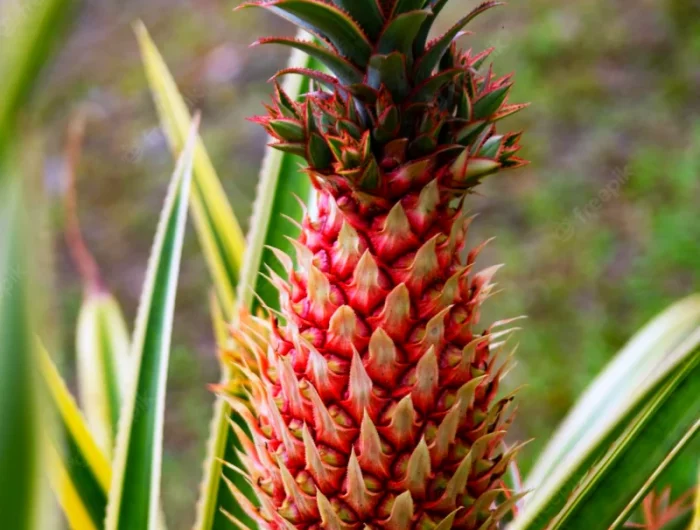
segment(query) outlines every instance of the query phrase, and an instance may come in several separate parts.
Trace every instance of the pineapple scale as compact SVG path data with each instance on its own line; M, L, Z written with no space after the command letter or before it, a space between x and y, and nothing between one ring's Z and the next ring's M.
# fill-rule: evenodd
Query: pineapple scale
M271 277L281 294L283 321L273 320L266 332L270 338L262 343L260 333L241 331L255 361L241 366L251 381L249 395L233 404L252 428L252 439L238 429L245 446L241 457L261 504L258 509L237 494L265 529L464 530L497 528L497 520L515 501L506 499L501 480L515 451L503 454L503 438L512 417L508 410L512 397L495 399L507 360L497 369L494 350L508 330L476 332L480 306L492 291L495 267L473 274L473 264L482 245L462 259L470 217L463 212L462 202L431 173L413 182L424 182L390 205L381 200L370 204L353 191L318 185L318 216L305 215L296 248L296 269L290 256L276 251L290 279Z

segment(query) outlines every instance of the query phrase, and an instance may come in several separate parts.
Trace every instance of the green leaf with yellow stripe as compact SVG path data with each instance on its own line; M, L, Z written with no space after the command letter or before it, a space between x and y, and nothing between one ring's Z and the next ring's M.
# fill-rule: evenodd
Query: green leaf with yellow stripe
M244 236L212 163L202 141L198 137L194 157L194 176L190 201L190 206L194 223L220 305L228 319L232 314L236 287L240 274L245 246ZM181 152L191 121L191 116L167 66L143 24L138 22L135 28L147 77L165 135L175 157Z
M48 442L49 474L53 490L72 529L77 530L96 530L104 527L108 492L111 479L111 470L109 462L88 428L86 421L47 352L41 347L40 358L41 374L55 426L55 430L50 434Z
M78 320L77 337L78 378L81 404L93 434L101 449L108 455L112 454L122 403L122 397L126 384L129 367L129 339L126 324L118 303L108 291L88 294L82 305Z
M679 302L661 314L636 335L595 381L581 399L554 438L557 443L548 448L526 484L526 489L534 488L524 508L508 530L569 530L598 527L619 528L653 486L660 475L700 431L700 402L697 391L700 380L700 297L695 295Z
M132 365L130 388L125 397L125 406L121 414L107 511L106 528L112 530L155 529L158 524L166 386L175 301L186 221L194 152L197 136L197 118L191 128L188 139L178 162L161 215L146 274L130 354Z

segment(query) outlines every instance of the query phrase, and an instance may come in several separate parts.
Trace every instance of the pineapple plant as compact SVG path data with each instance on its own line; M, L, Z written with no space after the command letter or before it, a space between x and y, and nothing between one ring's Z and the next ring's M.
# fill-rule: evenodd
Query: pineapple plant
M1 477L0 505L7 528L52 528L57 519L41 487L44 474L72 530L164 529L160 491L168 365L180 260L189 209L213 283L211 306L215 334L224 362L194 529L421 529L582 530L629 527L667 528L688 518L688 494L671 503L667 492L648 495L676 455L700 432L697 386L700 376L700 296L691 296L670 307L637 334L588 388L546 447L522 486L515 472L508 488L504 475L519 448L507 448L502 440L513 417L512 396L501 397L499 386L509 360L504 343L510 332L507 319L479 328L479 308L492 293L495 268L472 270L482 245L466 253L466 199L483 177L524 164L517 156L519 133L496 134L496 122L524 107L507 102L511 81L482 68L489 54L458 51L455 42L471 19L496 3L484 3L435 40L426 42L432 24L447 0L267 0L255 4L285 16L309 31L317 40L263 39L297 48L284 74L300 74L278 87L267 116L256 118L275 139L262 175L251 238L243 242L237 221L197 131L199 117L193 118L145 27L137 23L135 29L161 121L177 163L156 232L126 363L126 376L105 385L118 352L108 346L125 328L99 312L80 321L78 335L103 337L85 350L84 361L96 360L96 384L87 377L78 379L78 391L98 390L102 402L113 396L113 415L84 416L44 344L49 335L36 316L41 312L29 259L37 248L25 215L35 190L22 181L33 169L21 160L20 94L28 94L57 25L50 23L68 0L38 0L32 13L13 22L14 31L0 54L0 70L10 89L0 94L0 352ZM279 289L280 305L256 284L257 305L250 288L261 272ZM290 199L292 189L305 198L313 185L314 201L307 214ZM296 261L273 244L289 234ZM297 178L291 168L300 154L309 178ZM99 438L106 428L117 437ZM698 505L691 528L700 521Z
M490 52L462 51L455 42L470 21L498 3L485 2L466 15L441 37L426 41L434 19L447 2L274 0L250 4L272 10L311 32L317 42L268 37L259 43L280 43L299 48L318 60L329 72L293 68L277 73L309 76L317 87L297 103L278 85L267 115L255 118L274 139L273 148L303 157L316 194L316 211L305 213L294 258L276 250L287 277L271 272L270 280L280 292L280 312L272 318L267 344L261 344L255 331L239 330L239 344L251 351L237 357L249 387L245 398L235 402L252 433L237 432L245 447L244 461L261 506L247 505L262 528L404 529L493 529L519 497L510 495L502 479L517 449L504 451L503 438L512 419L511 396L498 398L499 383L509 357L498 360L510 319L479 328L480 305L493 293L495 267L474 271L475 260L483 244L465 254L465 240L470 220L464 201L484 177L525 164L518 156L520 133L497 133L497 122L526 106L508 102L512 79L481 70Z

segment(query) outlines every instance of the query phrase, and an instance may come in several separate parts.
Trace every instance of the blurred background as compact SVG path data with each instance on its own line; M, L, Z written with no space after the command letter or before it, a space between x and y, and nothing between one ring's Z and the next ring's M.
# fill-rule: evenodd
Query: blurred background
M524 156L533 162L528 168L489 179L469 206L480 214L471 231L470 244L498 236L479 259L482 265L506 263L499 276L503 293L491 299L483 321L525 314L517 365L508 378L509 387L521 387L519 416L511 435L513 441L534 438L520 459L524 472L576 397L632 333L671 302L700 288L700 5L696 0L530 0L493 11L469 27L477 33L462 40L464 47L497 48L492 56L497 73L517 72L512 102L532 102L532 107L509 121L508 128L525 129ZM236 0L93 0L85 2L35 95L29 122L37 125L42 141L46 184L53 205L51 225L61 227L65 134L73 114L86 104L90 110L83 155L78 170L79 211L87 239L110 287L122 303L129 323L133 321L156 221L173 164L146 83L131 22L142 18L164 56L191 108L202 109L202 135L240 221L247 225L266 139L262 130L244 119L262 111L271 88L266 80L286 62L287 50L273 47L247 48L258 37L270 34L293 35L292 27L255 9L233 13ZM213 397L206 386L219 380L218 365L208 310L208 276L192 230L185 248L177 305L165 432L164 504L169 528L177 530L192 526ZM75 323L81 299L81 282L58 229L54 235L57 294L52 304L58 331L55 341L64 373L73 381ZM691 485L696 470L694 458L682 458L671 472ZM443 28L470 3L456 0L440 19Z

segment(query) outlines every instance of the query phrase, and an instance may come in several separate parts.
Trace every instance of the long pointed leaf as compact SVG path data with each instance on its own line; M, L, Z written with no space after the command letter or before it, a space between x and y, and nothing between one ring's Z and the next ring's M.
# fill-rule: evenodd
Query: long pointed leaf
M36 0L29 10L25 4L0 2L0 78L2 82L0 93L0 426L0 510L3 527L19 530L38 528L41 523L39 499L41 495L39 472L41 466L38 443L39 436L37 394L33 372L36 350L30 327L30 310L27 291L30 281L25 245L27 241L23 185L11 142L16 137L15 120L20 107L30 92L39 71L60 32L62 18L67 13L70 2L63 0Z
M42 347L40 361L42 378L55 424L55 432L50 435L49 472L53 490L61 505L69 523L74 530L99 529L103 528L107 502L107 494L111 479L111 468L107 459L89 430L86 422L47 352Z
M695 502L694 515L689 530L700 530L700 466L698 469L698 478L696 484Z
M19 530L37 529L39 504L39 448L37 442L39 432L37 398L33 372L33 363L35 352L29 321L27 263L25 254L24 221L21 183L12 169L0 161L0 426L0 511L3 527Z
M378 36L384 25L384 19L380 5L378 0L332 0L334 4L349 13L353 19L357 21L367 34L374 38Z
M112 454L114 441L116 436L124 389L128 372L128 360L129 340L126 325L120 308L115 298L106 292L89 295L84 302L80 312L77 331L77 349L80 401L91 429L101 449L108 455Z
M372 52L372 46L360 26L346 13L332 4L316 0L273 0L265 3L247 2L239 7L262 7L290 21L299 27L331 42L342 54L361 66L366 65Z
M30 92L39 70L61 32L62 24L70 10L72 4L71 0L35 0L29 6L22 2L0 2L0 79L2 79L2 89L0 93L0 153L13 132L12 126L17 110Z
M158 524L164 412L167 374L174 309L187 210L187 199L189 195L196 135L196 119L174 174L162 213L148 267L131 347L131 356L133 364L132 383L120 421L106 523L107 530L156 529Z
M575 445L550 468L549 476L539 488L512 526L513 530L531 530L547 528L556 517L565 517L560 512L579 496L601 491L609 497L607 508L618 512L615 518L623 513L628 504L640 501L644 490L653 484L652 475L668 464L668 456L689 440L688 435L694 428L693 423L700 415L700 401L697 397L698 371L697 364L700 357L700 327L698 323L677 327L677 319L666 320L664 316L674 313L678 320L682 316L672 310L650 324L638 337L656 338L655 342L646 343L633 340L629 347L637 343L636 355L625 349L621 357L629 361L637 356L640 366L649 361L647 349L658 348L666 356L643 368L644 377L636 380L637 388L626 389L623 383L619 383L622 398L618 400L613 392L609 397L610 413L599 412L602 419L589 422L592 436L582 436L583 445ZM585 485L595 476L604 489L598 489ZM622 370L628 363L615 361L611 364ZM689 397L687 390L689 385L695 388L695 396ZM603 381L614 381L616 376L605 374ZM663 324L670 328L667 333L657 328ZM655 407L656 403L665 403L659 413ZM621 488L626 474L630 479ZM688 308L687 301L679 306ZM593 399L586 395L584 402ZM625 469L616 474L614 469ZM600 385L601 392L607 387ZM630 462L635 465L628 468Z
M416 66L416 77L419 82L428 79L432 71L436 67L454 39L462 29L478 15L491 8L499 5L499 2L493 1L489 1L481 4L456 23L443 35L430 45L430 46Z
M293 250L284 236L296 237L298 230L284 215L298 220L304 211L295 197L307 198L311 190L309 179L299 171L298 160L295 156L269 148L263 164L248 245L237 298L239 307L254 311L255 291L271 308L278 305L277 292L260 274L265 263L281 273L279 264L267 245L289 252ZM246 482L232 470L223 466L221 462L238 462L234 449L235 437L228 422L236 419L227 403L221 398L217 398L200 498L196 530L230 529L233 525L223 512L228 512L240 518L245 517L224 480L230 480L245 489ZM292 97L296 98L310 90L309 80L295 76L286 79L284 89ZM318 62L295 49L290 60L290 67L318 68ZM224 372L223 381L228 382L229 374ZM254 527L246 518L246 523ZM298 36L303 39L303 33Z
M697 394L700 383L700 347L695 353L663 388L649 397L649 403L626 430L615 445L587 477L574 493L549 529L554 530L581 530L599 527L614 530L621 528L637 506L651 489L660 475L700 431L700 399Z
M530 503L538 496L538 489L544 487L547 479L551 479L553 470L565 459L570 460L580 455L597 435L615 419L641 385L657 372L659 365L675 362L673 353L682 342L700 326L700 296L692 296L671 306L636 334L599 376L591 384L575 405L552 437L527 478L525 489L535 490Z
M194 176L190 205L194 223L221 306L228 319L232 316L235 289L238 282L245 246L244 236L202 141L198 138L194 158ZM162 57L143 24L139 22L134 26L147 77L162 126L174 155L179 154L183 147L191 121L190 113Z

